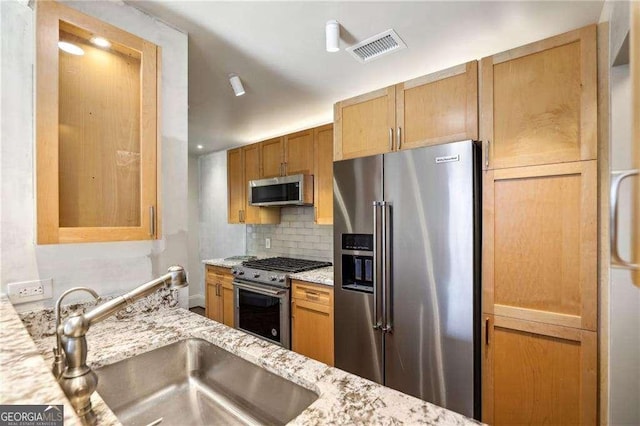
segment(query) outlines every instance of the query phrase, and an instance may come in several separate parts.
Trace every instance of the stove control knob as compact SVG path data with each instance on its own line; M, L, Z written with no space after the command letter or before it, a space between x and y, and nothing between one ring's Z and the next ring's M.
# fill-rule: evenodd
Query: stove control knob
M278 281L282 283L285 281L285 277L284 276L280 276Z
M256 279L260 277L260 274L258 273L254 273L253 277L256 278Z
M279 278L275 275L271 275L273 276L270 276L270 279L271 281L275 281Z
M238 271L237 270L238 275L244 275L244 271L240 271L242 270Z

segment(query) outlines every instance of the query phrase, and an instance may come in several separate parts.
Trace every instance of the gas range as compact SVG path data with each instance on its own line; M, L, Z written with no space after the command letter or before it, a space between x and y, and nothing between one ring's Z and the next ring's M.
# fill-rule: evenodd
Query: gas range
M267 258L243 261L242 264L232 268L232 274L238 279L251 282L281 287L289 287L289 276L294 273L303 272L324 267L333 265L329 262L325 262L291 258L281 257Z

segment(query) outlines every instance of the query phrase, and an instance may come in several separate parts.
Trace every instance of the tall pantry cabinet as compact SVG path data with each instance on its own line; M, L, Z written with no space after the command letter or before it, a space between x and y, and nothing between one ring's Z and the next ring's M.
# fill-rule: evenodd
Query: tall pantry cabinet
M597 401L597 110L596 27L593 25L482 59L480 69L480 131L483 144L483 396L482 421L495 425L522 424L596 424Z

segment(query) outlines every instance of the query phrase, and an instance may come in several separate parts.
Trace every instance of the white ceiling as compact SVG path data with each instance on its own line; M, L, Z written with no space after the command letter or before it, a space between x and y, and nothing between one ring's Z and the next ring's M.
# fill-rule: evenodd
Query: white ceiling
M337 101L580 27L597 22L603 1L463 2L444 1L438 2L336 2L267 1L257 2L170 1L132 1L131 4L189 33L189 149L191 153L205 153L261 140L333 121L332 105ZM390 28L394 29L409 47L366 64L358 63L344 48ZM329 19L337 19L341 25L341 52L329 53L325 51L324 26ZM228 73L239 74L247 94L236 98L228 82ZM195 149L200 143L205 149Z

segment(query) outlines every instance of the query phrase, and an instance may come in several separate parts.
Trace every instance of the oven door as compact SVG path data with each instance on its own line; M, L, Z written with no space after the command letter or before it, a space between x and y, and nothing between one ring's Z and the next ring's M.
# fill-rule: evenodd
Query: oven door
M289 304L290 290L286 288L279 288L243 281L233 280L235 307L235 328L264 339L281 346L290 349L290 317Z

